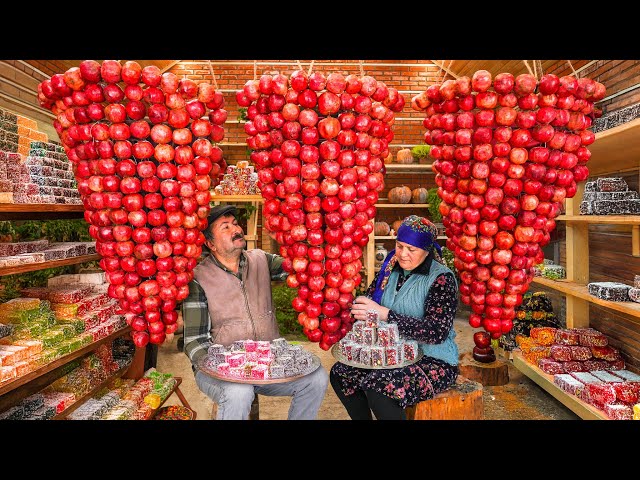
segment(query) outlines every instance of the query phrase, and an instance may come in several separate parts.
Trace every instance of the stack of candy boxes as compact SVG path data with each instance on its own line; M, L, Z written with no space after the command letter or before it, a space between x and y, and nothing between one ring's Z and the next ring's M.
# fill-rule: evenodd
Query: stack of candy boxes
M228 347L218 344L211 345L204 361L205 367L223 376L240 379L250 379L261 380L293 377L307 372L311 366L313 359L310 353L306 351L299 346L290 344L282 337L271 341L257 341L249 339L236 341Z
M107 336L124 327L126 323L123 316L116 314L118 307L117 303L107 295L105 289L108 285L104 281L104 272L72 275L90 283L78 283L70 284L62 283L55 277L50 280L53 286L29 288L21 290L22 296L0 304L0 366L0 383L11 381L76 350Z
M29 145L35 141L47 143L48 139L47 134L38 130L38 126L36 121L27 117L22 116L6 110L0 109L0 151L11 152L26 155L29 149Z
M50 419L64 411L89 392L108 379L110 375L130 364L132 356L124 359L114 357L111 348L111 344L100 345L95 352L81 360L71 362L64 367L68 372L41 391L25 398L19 403L0 414L0 420L21 420L25 419L42 420Z
M402 339L399 334L397 324L380 321L376 319L354 322L352 330L337 344L343 358L350 362L369 367L393 366L414 361L418 355L418 341Z
M6 242L0 243L0 267L8 267L17 266L25 264L38 263L97 253L96 252L95 245L95 241L89 242L57 242L51 243L46 239L18 242Z
M258 174L254 171L254 167L247 161L238 161L236 165L229 165L226 170L220 183L214 187L213 195L252 195L259 194L260 191L257 185L258 179Z
M554 383L564 390L603 411L612 419L631 419L634 415L640 419L640 405L636 405L640 394L640 376L625 369L625 363L618 350L610 346L606 336L593 328L559 329L548 327L536 327L531 329L529 337L517 336L516 341L526 360L536 365L544 372L554 376Z

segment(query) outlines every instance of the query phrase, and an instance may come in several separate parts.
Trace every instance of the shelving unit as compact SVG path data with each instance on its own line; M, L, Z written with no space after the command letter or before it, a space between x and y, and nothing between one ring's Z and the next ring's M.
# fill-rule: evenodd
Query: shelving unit
M157 408L153 412L149 420L154 419L157 413L171 396L175 392L179 399L183 406L193 411L193 420L197 419L196 418L197 414L191 407L179 388L182 382L182 377L175 377L176 383L170 392Z
M263 202L264 204L264 198L260 195L215 195L211 197L211 202L217 205L224 203L227 204L249 204L255 207L247 221L247 230L245 233L245 239L247 242L247 249L253 249L257 247L258 234L258 230L257 226L258 222L258 210ZM263 249L268 250L265 246L265 237L270 240L269 236L263 233Z
M103 338L69 354L55 360L35 370L12 381L4 383L0 388L0 411L4 411L22 398L37 392L59 377L59 368L76 359L80 358L97 349L101 345L113 341L113 340L130 332L132 327L127 326Z
M0 203L0 220L26 220L25 213L30 219L39 220L69 218L83 218L84 212L84 205L80 204L22 204Z
M514 366L521 372L534 381L541 387L581 418L587 420L609 420L604 412L581 400L575 396L564 391L553 383L553 375L547 374L537 367L527 362L517 348L511 352Z
M566 295L566 328L589 327L589 304L595 304L630 316L633 321L640 324L640 304L633 302L613 302L600 299L589 294L587 287L589 280L589 225L623 225L630 226L632 231L632 256L640 257L640 216L626 215L579 215L579 207L584 191L584 183L580 183L574 197L565 201L565 214L558 216L555 220L565 222L566 232L566 280L553 280L542 277L534 277L533 282ZM619 126L597 133L595 142L589 146L592 155L587 165L591 176L609 175L640 168L640 118ZM567 394L554 384L552 375L547 375L538 368L529 364L520 355L513 353L513 365L564 404L582 418L607 419L605 414L573 396Z
M32 263L9 267L0 267L0 276L10 275L45 269L52 268L62 267L70 265L83 263L100 260L101 256L98 254L93 254L91 255L85 255L63 259L44 262Z

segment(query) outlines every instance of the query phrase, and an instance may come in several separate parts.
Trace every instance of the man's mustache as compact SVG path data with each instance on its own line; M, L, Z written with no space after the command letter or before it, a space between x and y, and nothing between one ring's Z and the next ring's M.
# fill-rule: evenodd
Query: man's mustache
M236 234L232 237L232 241L235 241L237 239L242 239L245 237L241 234L238 233Z

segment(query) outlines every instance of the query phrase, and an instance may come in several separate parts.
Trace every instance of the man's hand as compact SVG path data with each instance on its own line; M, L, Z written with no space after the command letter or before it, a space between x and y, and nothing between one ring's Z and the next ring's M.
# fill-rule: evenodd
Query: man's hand
M360 296L355 299L351 308L351 313L354 318L362 321L366 320L368 311L372 310L376 312L380 321L386 321L388 318L388 314L390 309L382 306L365 296Z

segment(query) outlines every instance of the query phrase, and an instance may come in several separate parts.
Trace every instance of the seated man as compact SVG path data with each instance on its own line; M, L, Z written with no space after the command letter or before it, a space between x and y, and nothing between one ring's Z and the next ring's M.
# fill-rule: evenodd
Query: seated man
M236 206L221 205L213 208L208 219L208 227L205 231L206 245L210 253L194 270L194 280L189 284L190 294L183 304L182 311L184 326L184 350L193 364L196 382L201 391L218 404L217 419L248 419L252 402L256 394L271 396L293 396L287 419L315 419L328 385L328 375L322 366L310 374L290 382L258 385L229 382L216 379L198 370L198 361L207 354L208 347L213 343L227 346L237 340L249 339L270 341L280 336L274 312L271 291L271 280L287 278L282 268L282 257L259 249L245 250L246 244L243 230L235 219Z

